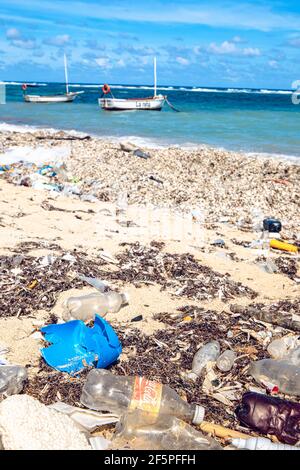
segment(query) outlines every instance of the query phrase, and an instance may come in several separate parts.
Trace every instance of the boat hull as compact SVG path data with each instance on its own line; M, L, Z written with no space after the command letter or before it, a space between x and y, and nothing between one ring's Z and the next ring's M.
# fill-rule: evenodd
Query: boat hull
M24 98L25 102L38 103L60 103L71 102L75 100L78 95L78 93L68 93L70 94L60 95L47 96L33 95L24 95Z
M147 111L145 110L154 111L161 111L162 108L165 102L165 97L158 97L160 98L138 99L126 99L104 98L100 98L98 101L101 108L108 111L119 111L140 110Z

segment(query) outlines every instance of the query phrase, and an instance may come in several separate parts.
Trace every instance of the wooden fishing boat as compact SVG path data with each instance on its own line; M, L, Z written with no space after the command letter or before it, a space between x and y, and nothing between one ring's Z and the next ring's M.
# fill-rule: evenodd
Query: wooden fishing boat
M66 55L64 55L65 80L66 84L66 93L59 94L53 95L30 95L26 94L27 84L22 85L24 101L34 103L60 103L73 102L76 98L76 97L81 94L85 91L73 92L69 92L68 78L67 63Z
M106 83L102 88L102 97L98 101L102 109L109 111L129 111L136 110L161 111L168 97L161 95L157 95L157 87L156 64L156 58L154 58L154 93L153 97L138 98L120 99L115 98L112 93L110 86ZM107 97L108 94L111 97Z

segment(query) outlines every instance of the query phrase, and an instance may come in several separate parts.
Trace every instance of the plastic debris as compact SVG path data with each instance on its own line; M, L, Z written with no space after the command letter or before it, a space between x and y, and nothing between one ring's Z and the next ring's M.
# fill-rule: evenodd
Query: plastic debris
M215 362L220 354L220 345L218 341L213 341L208 343L198 350L194 357L192 365L192 371L186 376L191 380L195 380L199 377L206 366L210 362Z
M95 314L99 314L101 317L105 317L107 313L118 313L122 306L128 304L128 296L114 291L107 291L109 292L102 293L98 292L83 296L71 297L64 302L64 308L63 317L65 321L74 320L80 320L85 321L94 320Z
M116 376L105 370L91 370L88 375L87 380L83 388L81 398L81 403L85 406L95 410L108 411L115 413L119 416L126 412L137 409L142 411L149 415L156 417L159 415L173 415L186 421L198 424L203 421L205 411L204 408L198 405L191 405L181 399L177 393L168 386L157 382L151 381L143 377Z
M273 450L282 451L295 451L299 450L300 452L300 447L296 447L285 444L275 443L266 438L258 437L260 438L250 438L246 440L242 439L232 439L231 443L238 449L256 450L265 451L270 450L275 451Z
M90 432L94 431L98 427L107 425L115 423L119 421L119 417L115 415L107 413L102 413L98 412L88 409L83 409L78 407L72 406L62 402L56 402L48 407L59 412L67 415L77 424L84 429Z
M299 426L300 418L300 404L283 400L279 398L251 392L243 394L242 403L236 408L236 414L241 423L255 431L266 435L268 434L276 436L281 441L288 444L296 444L300 439L300 430Z
M109 285L107 282L97 278L87 277L83 275L79 275L78 278L85 282L86 282L93 287L102 293L106 291Z
M162 415L155 419L150 419L139 410L134 412L125 414L117 426L117 430L112 442L113 448L118 448L122 442L126 442L135 449L142 450L187 450L223 450L218 442L212 438L195 429L185 422L173 416L167 415Z
M261 383L271 390L275 387L278 387L279 391L291 395L300 396L300 367L291 363L288 359L279 361L267 359L251 363L249 370L249 372L257 382Z
M76 320L61 324L54 324L42 328L41 331L45 335L45 339L53 344L47 348L41 349L41 353L45 361L52 367L57 370L71 374L78 372L89 366L95 366L98 368L104 368L116 361L121 353L122 349L121 345L117 336L110 324L96 314L94 328L89 328L82 321Z
M24 367L16 365L0 365L0 394L13 395L21 392L27 379L27 371Z
M237 357L236 353L234 351L230 350L226 350L221 354L217 360L217 368L223 372L229 372L233 366L234 363Z

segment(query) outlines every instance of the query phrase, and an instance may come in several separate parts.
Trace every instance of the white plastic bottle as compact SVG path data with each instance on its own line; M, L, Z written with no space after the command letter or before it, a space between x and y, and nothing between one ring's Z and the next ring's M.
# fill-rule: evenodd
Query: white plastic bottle
M231 350L226 350L220 355L217 361L217 368L223 372L227 372L231 370L233 366L234 362L236 358L237 357L235 352Z
M217 360L217 359L220 354L220 345L218 341L213 341L208 343L198 350L193 359L192 366L192 371L187 374L187 378L191 380L196 381L201 374L203 370L209 362L213 362Z
M236 438L231 441L232 445L238 449L257 450L288 450L295 451L300 450L300 447L291 446L286 444L278 443L274 443L270 440L266 438L261 437L255 438L256 437L247 439Z
M107 313L117 313L121 307L128 303L128 294L120 293L113 291L109 291L105 293L93 293L88 295L76 297L72 297L66 300L64 304L63 319L67 321L75 319L85 321L93 320L96 314L105 317Z

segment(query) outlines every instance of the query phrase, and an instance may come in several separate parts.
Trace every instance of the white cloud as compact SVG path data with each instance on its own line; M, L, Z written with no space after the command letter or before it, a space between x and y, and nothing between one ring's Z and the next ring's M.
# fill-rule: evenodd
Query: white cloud
M45 44L53 46L61 47L66 45L71 42L71 39L69 35L68 34L64 34L62 35L58 35L51 38L46 39L44 42Z
M278 69L279 67L279 63L275 60L270 60L268 63L269 66L273 69Z
M245 56L250 57L256 57L261 55L261 53L260 49L256 48L254 48L248 47L250 48L245 48L242 50L242 54Z
M112 66L110 62L107 58L103 58L104 57L100 58L96 58L95 61L97 64L99 66L105 69L109 69L113 67Z
M11 45L18 48L25 49L35 49L37 46L36 41L31 39L21 38L20 39L16 39L12 41L11 40Z
M179 63L181 65L189 65L190 61L189 63L189 60L179 56L177 57L176 58L177 63Z
M6 38L10 40L17 39L21 37L21 35L20 31L16 28L9 28L6 32Z
M256 57L262 55L260 50L261 49L248 47L249 48L240 48L234 43L230 41L224 41L223 43L219 45L215 43L211 43L208 48L208 52L210 52L217 55L234 55L250 57Z
M220 45L219 46L215 43L211 43L208 49L208 50L214 54L232 54L237 52L237 47L234 43L227 41L225 41Z

